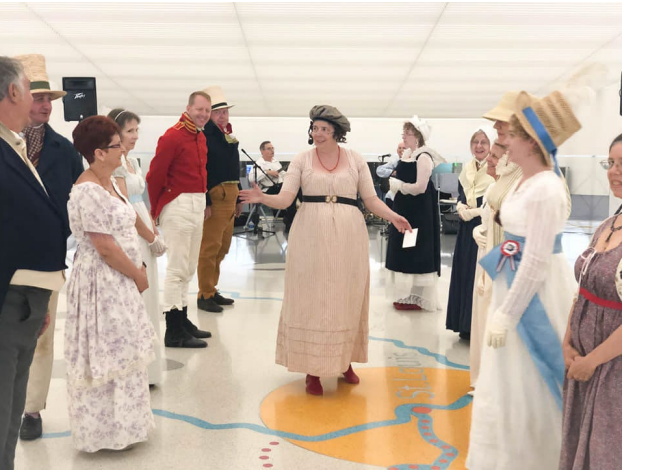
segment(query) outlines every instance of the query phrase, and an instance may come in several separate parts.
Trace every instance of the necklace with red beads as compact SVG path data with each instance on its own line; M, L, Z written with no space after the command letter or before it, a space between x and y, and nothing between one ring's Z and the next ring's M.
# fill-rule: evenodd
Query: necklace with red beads
M318 148L315 148L318 159L320 164L326 171L331 172L335 170L338 166L340 161L340 146L336 146L338 147L338 155L336 165L330 169L328 168L323 164L318 151Z

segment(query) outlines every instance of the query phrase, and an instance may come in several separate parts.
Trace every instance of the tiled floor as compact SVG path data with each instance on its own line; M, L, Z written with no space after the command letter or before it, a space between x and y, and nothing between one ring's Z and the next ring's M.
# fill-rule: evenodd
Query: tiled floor
M235 237L222 270L221 292L236 299L235 305L218 314L199 312L190 305L191 318L214 334L206 350L164 349L165 370L162 383L150 391L157 427L149 441L124 452L81 453L72 448L67 415L63 339L66 312L64 296L60 297L55 338L55 364L47 408L43 413L44 438L31 442L19 441L15 466L20 469L357 469L386 468L411 469L464 468L472 399L468 394L468 343L445 329L445 312L395 312L386 293L386 274L382 264L386 245L377 227L370 227L371 300L369 364L354 366L362 381L357 387L334 379L324 381L325 395L322 399L304 394L304 377L274 364L275 341L282 296L286 240L281 230L269 238ZM564 251L571 264L587 245L594 222L571 222L564 237ZM439 286L441 306L446 307L454 235L442 236L443 268ZM164 274L165 256L159 260L159 274Z

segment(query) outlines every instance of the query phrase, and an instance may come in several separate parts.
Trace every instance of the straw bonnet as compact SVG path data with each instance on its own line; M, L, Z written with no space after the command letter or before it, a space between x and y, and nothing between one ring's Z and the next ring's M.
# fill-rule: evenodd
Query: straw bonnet
M420 133L422 135L424 142L428 141L431 135L431 127L426 121L419 118L418 116L414 115L409 121Z
M509 91L503 95L498 105L497 105L482 116L484 118L493 121L509 122L510 118L514 112L515 104L519 91Z
M561 92L555 91L541 99L534 97L523 91L519 93L515 103L515 115L524 129L539 145L546 159L551 156L556 174L561 175L556 156L558 147L579 130L581 125L575 116L570 105Z
M228 109L234 106L234 104L229 104L226 99L223 92L222 87L215 85L202 90L206 93L211 97L211 111L226 108Z
M49 94L52 100L58 99L66 95L68 92L51 90L45 64L45 57L40 54L29 54L14 57L23 65L26 75L30 83L30 91L32 94L45 93Z
M321 120L329 122L338 126L346 132L350 132L351 128L349 120L335 107L327 105L316 105L310 110L309 117L312 122L316 120Z

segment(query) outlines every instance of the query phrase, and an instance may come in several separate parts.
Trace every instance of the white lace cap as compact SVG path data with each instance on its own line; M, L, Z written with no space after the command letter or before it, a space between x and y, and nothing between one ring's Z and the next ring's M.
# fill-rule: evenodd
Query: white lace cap
M409 121L422 135L425 142L428 141L431 135L431 127L426 121L421 119L415 114Z

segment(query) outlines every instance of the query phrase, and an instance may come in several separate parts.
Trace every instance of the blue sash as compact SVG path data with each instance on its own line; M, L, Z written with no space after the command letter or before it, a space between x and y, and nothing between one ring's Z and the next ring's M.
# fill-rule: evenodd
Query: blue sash
M562 390L565 372L562 350L562 344L552 326L537 293L532 299L522 316L517 328L517 332L529 351L530 356L536 365L560 409L562 409ZM525 238L505 233L505 241L510 240L517 241L520 245L520 250L512 257L513 261L508 260L502 261L505 257L501 251L501 245L495 247L483 258L479 262L493 280L503 271L506 276L509 289L514 280L517 269L520 263L525 244ZM562 234L557 234L552 253L557 254L562 252L561 240Z
M129 196L128 201L133 204L139 202L143 202L143 198L141 194L136 194Z

